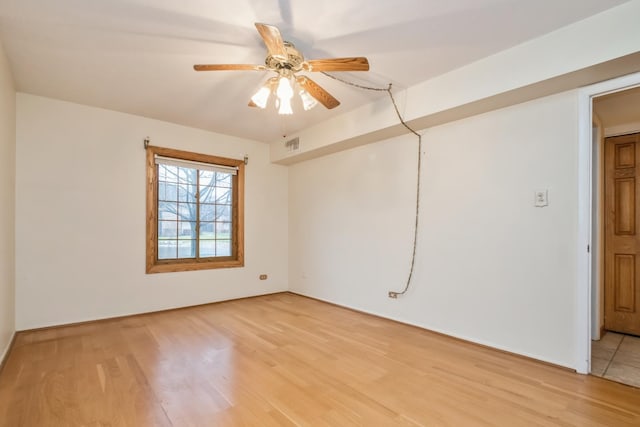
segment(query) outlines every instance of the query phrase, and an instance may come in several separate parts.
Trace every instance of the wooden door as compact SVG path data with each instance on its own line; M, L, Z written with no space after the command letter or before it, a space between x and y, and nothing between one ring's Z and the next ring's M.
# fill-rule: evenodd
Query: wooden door
M638 228L640 224L640 209L638 209L640 180L640 133L607 138L605 142L605 299L605 329L629 334L640 335L640 261L640 236Z

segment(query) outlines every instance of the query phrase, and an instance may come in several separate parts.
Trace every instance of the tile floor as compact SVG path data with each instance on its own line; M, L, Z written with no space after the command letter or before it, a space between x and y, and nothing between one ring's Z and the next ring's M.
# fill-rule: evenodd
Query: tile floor
M640 387L640 337L629 336L613 332L606 332L604 336L598 341L592 341L592 350L591 373L590 374L637 387Z

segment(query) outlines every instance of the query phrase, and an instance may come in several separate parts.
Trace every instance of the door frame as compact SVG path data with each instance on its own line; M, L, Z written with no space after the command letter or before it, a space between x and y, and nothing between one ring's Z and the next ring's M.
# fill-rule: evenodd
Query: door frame
M582 88L578 92L578 223L576 271L577 275L576 348L576 372L584 374L590 373L591 367L591 348L592 306L592 294L598 282L592 275L592 263L597 262L597 250L593 251L595 237L592 232L592 221L597 220L592 214L594 208L592 195L593 187L593 177L599 173L597 164L592 164L593 143L592 128L592 102L595 97L640 86L640 72L599 83Z

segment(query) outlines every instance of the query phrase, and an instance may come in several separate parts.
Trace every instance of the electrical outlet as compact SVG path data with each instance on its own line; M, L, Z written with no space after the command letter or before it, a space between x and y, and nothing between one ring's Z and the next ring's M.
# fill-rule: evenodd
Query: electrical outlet
M534 206L539 207L543 207L548 206L548 190L536 190L534 194L535 194Z
M268 278L267 274L261 274L259 277L260 280L266 280Z
M398 293L397 292L389 291L388 293L388 297L391 298L396 299L398 297Z

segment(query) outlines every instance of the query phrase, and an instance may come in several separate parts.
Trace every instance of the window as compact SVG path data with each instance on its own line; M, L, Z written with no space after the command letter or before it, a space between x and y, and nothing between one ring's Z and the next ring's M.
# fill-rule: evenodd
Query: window
M152 273L234 267L244 266L243 247L243 207L244 161L163 148L148 146L147 151L147 235L146 272Z

